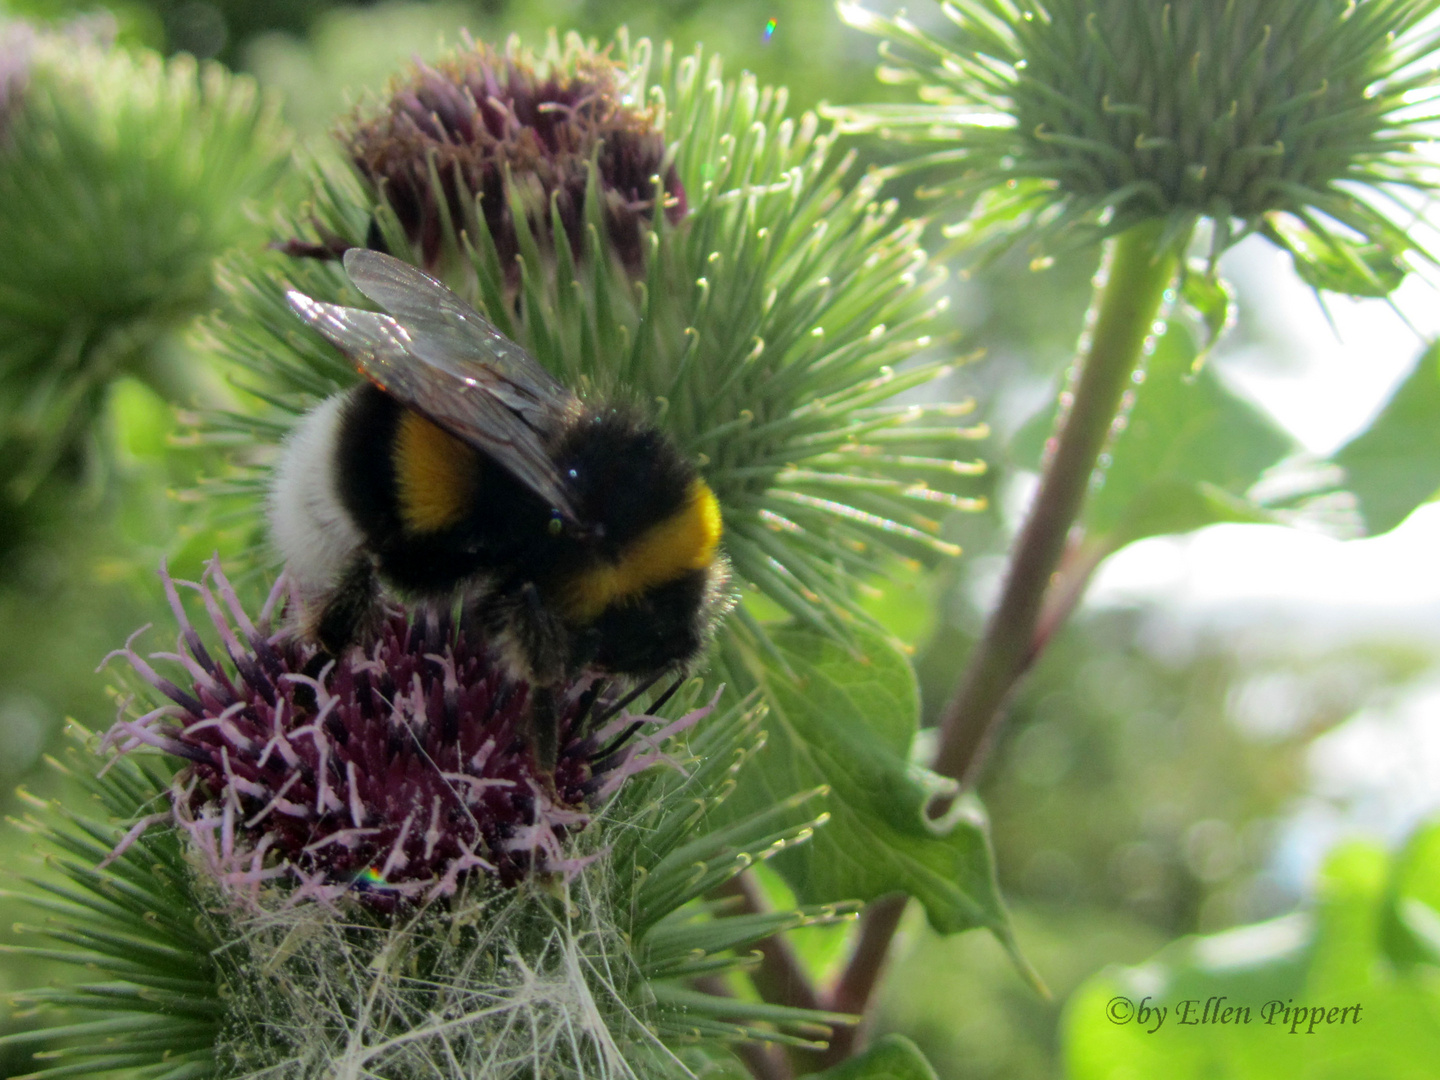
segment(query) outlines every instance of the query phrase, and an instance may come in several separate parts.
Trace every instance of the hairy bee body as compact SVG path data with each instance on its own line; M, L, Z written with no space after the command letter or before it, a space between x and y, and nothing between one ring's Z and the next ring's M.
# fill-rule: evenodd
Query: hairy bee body
M718 505L709 488L666 436L631 409L583 405L443 286L389 257L366 251L347 257L346 267L362 290L401 312L394 318L290 295L298 313L348 353L371 381L327 400L306 417L288 443L271 492L270 525L300 601L304 626L332 655L365 638L384 588L404 598L447 602L463 596L519 675L543 687L584 669L640 680L687 669L700 656L729 601Z

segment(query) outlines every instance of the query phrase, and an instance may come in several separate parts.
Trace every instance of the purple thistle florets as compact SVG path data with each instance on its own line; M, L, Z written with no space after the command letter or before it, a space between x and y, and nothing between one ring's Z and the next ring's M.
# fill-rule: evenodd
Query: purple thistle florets
M271 631L269 619L286 598L283 577L256 621L250 621L215 560L199 584L161 577L181 630L177 652L150 654L185 671L180 684L160 673L128 643L105 659L120 656L169 702L134 718L122 713L103 741L121 754L149 745L185 760L172 788L170 809L137 822L115 854L151 825L169 820L187 832L207 869L234 897L256 903L267 884L286 887L289 900L315 899L330 905L345 896L387 910L400 902L448 897L472 874L509 886L534 873L574 873L589 859L568 854L565 842L626 777L663 758L658 741L699 719L702 709L672 723L625 715L590 731L585 726L598 689L588 677L556 689L559 755L553 774L540 770L526 731L532 689L507 671L485 645L434 612L391 613L370 649L331 660L288 630ZM176 586L198 591L229 663L217 661L186 617ZM614 735L640 719L653 729L618 752L607 752Z
M657 177L661 177L663 210L672 225L686 214L685 194L675 167L666 161L666 143L648 111L629 102L619 88L619 69L606 55L586 50L541 72L526 55L501 55L467 38L465 46L433 65L417 63L408 77L396 83L379 113L357 112L339 134L342 143L362 178L389 204L426 267L433 269L441 253L445 211L456 229L464 229L478 207L511 285L518 284L516 203L541 242L560 243L552 233L551 200L576 258L584 252L584 202L592 157L607 235L601 237L631 273L640 272L644 262L641 224L654 219Z

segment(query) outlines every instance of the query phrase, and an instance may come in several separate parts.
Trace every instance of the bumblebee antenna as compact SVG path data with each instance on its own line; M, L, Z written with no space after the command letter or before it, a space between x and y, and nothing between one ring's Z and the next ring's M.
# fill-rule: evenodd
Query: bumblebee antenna
M649 710L653 713L661 709L673 698L685 681L684 675L678 677L674 683L654 702L649 706Z
M633 723L607 746L590 757L589 761L602 761L611 756L625 745L643 725L644 720ZM683 674L653 703L649 707L652 712L657 711L667 704L685 682Z
M597 728L616 715L632 703L641 695L650 689L659 679L660 675L656 674L638 686L595 718L593 722Z
M579 708L572 722L572 731L580 731L585 723L595 702L608 686L610 681L597 678L580 696L578 703Z

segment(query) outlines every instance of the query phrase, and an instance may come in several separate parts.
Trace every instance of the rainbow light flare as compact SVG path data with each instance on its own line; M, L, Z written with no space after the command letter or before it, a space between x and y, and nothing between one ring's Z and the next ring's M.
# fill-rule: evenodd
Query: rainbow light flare
M767 20L762 36L762 40L768 43L773 36L778 24L778 20L773 17Z

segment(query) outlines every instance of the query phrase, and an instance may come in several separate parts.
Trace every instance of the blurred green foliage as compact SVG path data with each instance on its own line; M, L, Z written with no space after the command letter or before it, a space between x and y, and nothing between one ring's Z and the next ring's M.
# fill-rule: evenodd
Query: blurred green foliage
M1346 444L1332 458L1344 471L1344 487L1355 494L1368 534L1384 533L1400 524L1418 506L1433 499L1440 487L1440 424L1435 423L1440 411L1440 346L1432 346L1417 356L1412 370L1368 428Z
M1333 1077L1418 1080L1433 1076L1440 1049L1440 969L1433 936L1439 917L1437 825L1422 828L1393 861L1377 845L1350 841L1332 852L1321 872L1314 900L1300 913L1211 936L1177 941L1137 968L1108 970L1088 982L1071 998L1066 1011L1067 1071L1074 1080L1103 1080L1133 1075L1162 1075L1179 1080L1206 1077ZM1410 927L1404 939L1386 935L1387 928Z
M187 55L166 60L151 51L109 45L103 18L96 17L51 32L0 22L0 55L5 85L0 107L0 498L20 504L52 474L87 474L91 485L103 485L107 453L92 424L115 377L131 374L173 401L188 402L209 391L213 375L172 336L213 302L213 260L234 245L259 241L249 202L273 190L282 173L287 137L249 79L234 77L216 64L201 68Z
M900 1036L888 1035L882 1037L855 1058L818 1074L811 1074L810 1080L935 1080L935 1073L920 1051L908 1040Z
M1433 669L1429 650L1399 641L1312 651L1258 626L1240 634L1186 626L1156 609L1083 611L1055 641L1017 700L980 792L991 819L1001 883L1020 946L1053 992L1049 1002L1031 994L994 945L974 935L943 940L915 922L899 946L881 1003L880 1027L904 1033L923 1047L942 1078L1040 1078L1056 1075L1062 1057L1058 1022L1069 995L1091 972L1109 963L1138 963L1169 939L1280 915L1298 902L1300 883L1276 872L1276 848L1285 819L1306 783L1306 751L1314 738ZM966 650L974 632L951 626L918 657L927 698L948 690L952 650Z

